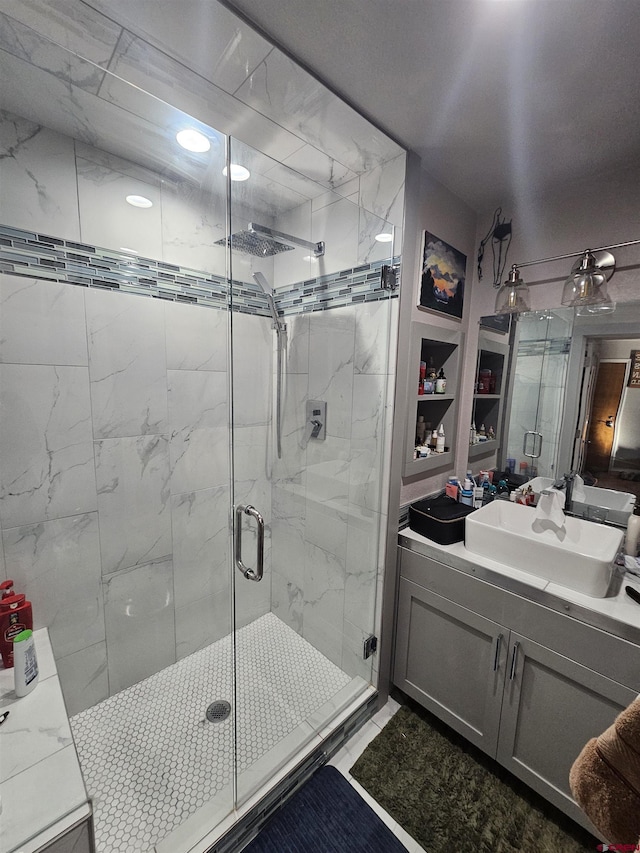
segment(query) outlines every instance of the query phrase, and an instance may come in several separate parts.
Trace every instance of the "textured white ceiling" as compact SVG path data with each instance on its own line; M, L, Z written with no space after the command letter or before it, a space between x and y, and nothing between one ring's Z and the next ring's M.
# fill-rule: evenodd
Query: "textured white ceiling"
M640 168L640 0L313 0L225 0L225 4L240 11L268 36L401 143L421 155L426 169L476 210L512 199L522 202L557 185L592 174Z

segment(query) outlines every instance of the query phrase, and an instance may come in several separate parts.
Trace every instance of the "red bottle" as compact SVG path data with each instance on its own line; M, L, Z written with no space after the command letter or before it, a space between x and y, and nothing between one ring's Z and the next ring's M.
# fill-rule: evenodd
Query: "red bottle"
M13 588L14 582L12 579L8 579L0 583L0 600L15 594Z
M0 600L0 653L5 668L13 667L13 638L24 630L33 628L32 609L31 602L27 601L24 594L8 595Z

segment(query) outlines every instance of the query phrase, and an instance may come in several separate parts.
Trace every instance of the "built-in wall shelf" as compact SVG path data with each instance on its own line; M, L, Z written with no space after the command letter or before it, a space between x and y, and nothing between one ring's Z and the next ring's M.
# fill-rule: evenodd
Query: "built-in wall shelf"
M497 341L481 330L479 334L475 392L473 396L472 424L478 432L483 425L486 432L492 426L496 438L470 445L468 459L473 460L496 453L500 450L501 435L502 409L507 380L507 369L509 348L508 344Z
M460 331L444 329L428 323L414 322L412 326L409 386L407 390L407 398L410 407L406 437L404 476L413 476L453 466L454 462L453 444L456 439L460 357L463 336ZM415 451L418 428L418 420L421 416L424 420L426 435L443 423L445 434L445 447L450 448L443 453L433 453L427 457L415 458ZM430 358L437 372L443 369L447 382L445 394L417 394L420 378L420 362L429 363Z
M499 442L496 440L487 440L487 441L472 445L469 448L469 459L476 459L489 454L496 452L499 446Z

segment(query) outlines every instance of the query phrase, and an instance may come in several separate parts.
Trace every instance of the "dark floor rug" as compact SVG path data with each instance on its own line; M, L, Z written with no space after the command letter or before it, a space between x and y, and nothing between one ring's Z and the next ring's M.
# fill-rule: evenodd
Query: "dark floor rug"
M325 766L318 771L285 805L267 824L256 838L245 848L244 853L407 853L406 849L365 802L341 773L333 767Z
M363 753L351 770L351 774L398 823L427 851L467 853L595 853L597 840L485 755L417 705L402 707Z

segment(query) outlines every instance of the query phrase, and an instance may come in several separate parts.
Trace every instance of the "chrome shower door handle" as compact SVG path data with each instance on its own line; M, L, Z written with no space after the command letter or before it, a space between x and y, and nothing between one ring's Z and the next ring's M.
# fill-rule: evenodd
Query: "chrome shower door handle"
M235 565L247 580L259 581L263 578L264 564L264 520L261 514L251 505L238 505L236 508L235 541ZM246 566L242 560L242 517L244 514L249 515L255 519L257 523L257 564L255 569Z
M532 459L540 457L542 450L543 437L541 433L536 431L528 431L524 433L523 442L523 455L529 456ZM531 443L531 448L528 447L530 443L528 439L529 435L533 437Z

